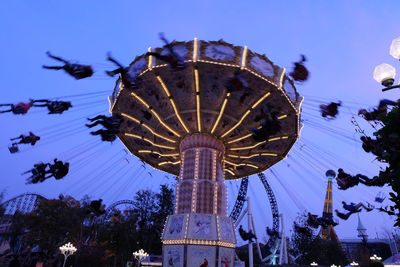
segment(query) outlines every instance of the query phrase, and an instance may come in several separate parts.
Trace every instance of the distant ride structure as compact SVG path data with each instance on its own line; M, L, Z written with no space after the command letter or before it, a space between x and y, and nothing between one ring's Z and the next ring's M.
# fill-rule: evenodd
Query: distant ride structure
M224 179L237 179L262 172L286 157L288 152L299 137L301 128L300 115L302 99L296 91L293 81L286 76L285 70L275 65L264 55L260 55L251 51L246 47L234 46L223 41L200 41L196 39L188 42L174 42L169 45L184 62L186 67L179 70L174 69L152 56L140 55L130 64L127 73L136 80L135 87L124 86L120 78L110 99L110 112L123 115L124 121L121 125L118 136L130 152L153 167L178 176L175 211L173 215L169 216L162 236L163 244L163 265L184 266L199 266L207 261L209 266L233 265L236 239L232 220L227 215L227 192ZM279 121L281 130L263 140L254 137L252 130L261 128L263 120L273 113ZM170 54L170 48L165 47L154 49L149 48L149 52L155 52L164 55ZM232 82L239 74L241 78L240 86L232 86Z
M235 203L230 213L229 218L231 218L236 228L239 224L239 217L244 215L242 211L247 198L247 191L248 187L249 177L245 177L241 179L241 183ZM266 192L269 203L271 209L272 221L272 226L271 228L272 232L278 233L280 232L279 225L279 218L280 216L276 199L272 189L268 182L264 173L259 173L258 176L263 185ZM272 254L276 255L276 246L279 245L279 235L273 235L269 237L269 238L263 250L261 251L262 255L261 260L267 255Z
M31 212L39 205L40 201L47 199L43 196L39 194L35 193L24 193L10 199L0 204L1 207L4 208L4 214L7 215L13 215L17 212L24 214Z
M124 213L128 212L133 211L135 203L133 200L120 200L113 203L108 207L107 208L105 213L103 216L103 220L107 220L111 219L114 214Z

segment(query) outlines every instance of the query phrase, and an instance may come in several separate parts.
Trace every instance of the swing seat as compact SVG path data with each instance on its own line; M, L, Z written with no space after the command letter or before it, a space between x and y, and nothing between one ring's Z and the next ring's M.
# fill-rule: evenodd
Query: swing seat
M8 147L8 148L10 152L11 153L15 153L19 152L19 149L17 145L15 144L12 145Z
M375 198L375 202L382 203L385 199L386 197L384 193L383 192L379 192L376 196Z

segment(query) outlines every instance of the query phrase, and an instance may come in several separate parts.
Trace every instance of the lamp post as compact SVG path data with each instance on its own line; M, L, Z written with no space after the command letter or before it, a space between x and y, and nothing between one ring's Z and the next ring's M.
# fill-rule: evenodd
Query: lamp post
M386 87L381 90L384 91L390 90L396 88L400 88L400 84L396 85L393 86L394 80L395 80L396 70L394 67L386 63L377 66L374 71L373 76L376 81L382 84L382 85ZM392 41L392 43L390 47L390 55L392 55L395 59L400 60L400 36Z
M369 258L371 259L369 260L376 261L380 261L383 259L375 254Z
M138 259L138 265L139 267L142 260L143 258L144 260L144 258L149 256L148 252L147 254L143 249L138 250L140 251L133 252L133 256Z
M359 264L356 262L354 261L349 264L354 267L354 266L358 266Z
M63 267L65 266L66 261L69 256L75 253L77 249L69 242L68 243L60 247L59 248L59 249L64 256L64 258Z

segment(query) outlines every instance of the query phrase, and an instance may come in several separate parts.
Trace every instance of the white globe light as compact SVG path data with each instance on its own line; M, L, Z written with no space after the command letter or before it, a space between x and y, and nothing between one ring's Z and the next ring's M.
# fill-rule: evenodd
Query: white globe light
M374 79L385 86L390 86L393 84L395 76L395 73L396 71L394 67L388 64L384 63L382 64L377 66L374 71L373 76Z
M400 60L400 37L399 37L395 39L394 39L391 44L390 49L390 55L391 55L395 58Z

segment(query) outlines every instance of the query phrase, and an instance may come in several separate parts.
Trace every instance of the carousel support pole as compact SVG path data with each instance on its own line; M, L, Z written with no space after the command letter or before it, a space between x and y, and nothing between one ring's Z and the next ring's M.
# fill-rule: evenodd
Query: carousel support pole
M286 264L288 263L287 246L286 238L285 233L284 223L283 218L283 214L280 214L281 220L281 237L280 252L279 261L279 265Z
M259 258L262 262L262 256L260 248L259 243L257 236L256 230L254 222L253 216L251 216L251 220L253 232L256 237L255 238L257 251L258 253Z
M252 216L252 212L250 202L251 204L250 197L247 197L248 221L248 230L249 232L252 231L252 222L251 220ZM251 238L249 238L248 244L249 262L249 267L253 267L253 248L251 240Z

